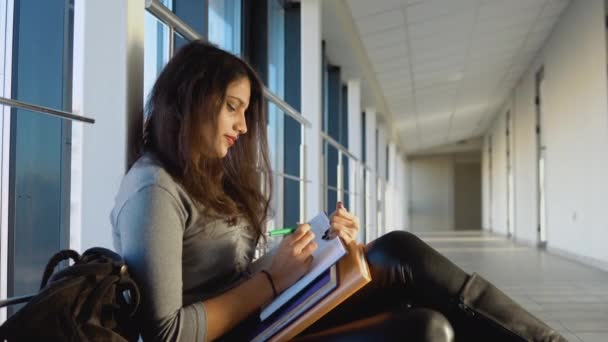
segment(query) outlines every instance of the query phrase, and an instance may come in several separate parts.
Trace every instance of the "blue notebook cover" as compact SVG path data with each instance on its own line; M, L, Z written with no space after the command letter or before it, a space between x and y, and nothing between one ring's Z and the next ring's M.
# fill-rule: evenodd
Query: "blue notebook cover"
M296 319L308 309L317 303L322 299L330 292L338 286L337 271L337 265L333 265L331 268L325 271L305 288L269 317L261 323L252 335L255 341L263 341L270 338L284 327Z

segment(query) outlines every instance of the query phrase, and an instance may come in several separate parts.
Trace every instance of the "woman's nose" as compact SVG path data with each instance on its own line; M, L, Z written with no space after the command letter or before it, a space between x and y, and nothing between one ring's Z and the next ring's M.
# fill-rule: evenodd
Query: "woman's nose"
M240 116L238 121L236 123L236 128L240 135L241 134L245 134L247 131L247 125L244 113Z

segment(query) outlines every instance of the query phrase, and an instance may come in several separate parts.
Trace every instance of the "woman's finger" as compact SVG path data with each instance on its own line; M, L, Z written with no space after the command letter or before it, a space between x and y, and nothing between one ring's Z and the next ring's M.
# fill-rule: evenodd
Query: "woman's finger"
M336 215L348 219L353 220L355 219L355 215L351 214L346 208L342 207L336 210Z
M311 229L310 225L308 224L298 224L295 232L287 236L287 238L291 240L290 245L291 245L295 244L298 240L305 236Z
M314 242L315 234L311 231L307 231L306 234L292 244L292 246L296 256L300 254L301 254L305 247L311 243L313 240Z
M349 232L353 229L340 224L335 224L333 225L332 226L332 236L334 236L334 237L339 234L338 233L343 231L348 232Z
M318 247L316 242L314 240L309 243L303 248L301 253L304 258L304 256L307 258L312 255L312 254L317 248Z
M346 209L340 209L335 213L337 214L331 218L340 218L348 220L353 222L353 223L358 229L359 225L359 221L358 217L346 211L344 210Z
M343 239L346 243L350 243L349 242L355 239L354 238L347 230L342 230L338 231L338 236Z
M339 224L344 225L342 226L352 227L354 226L356 222L352 220L347 219L342 217L334 216L330 222L332 224L336 223Z

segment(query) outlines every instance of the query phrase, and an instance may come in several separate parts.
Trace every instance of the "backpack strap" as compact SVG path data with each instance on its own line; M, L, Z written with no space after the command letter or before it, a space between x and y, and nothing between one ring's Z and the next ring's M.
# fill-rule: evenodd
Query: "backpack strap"
M0 308L21 303L27 302L35 296L35 294L31 294L33 295L28 295L16 297L8 298L4 300L0 300Z
M93 276L108 275L113 273L115 266L109 263L95 263L83 264L79 263L71 266L71 267L63 269L59 271L50 277L49 281L52 282L65 277L74 276Z
M112 285L116 285L116 289L119 305L115 308L122 308L122 306L130 306L131 310L127 313L129 317L133 317L140 303L140 294L135 283L131 278L120 275L113 274L104 278L101 282L88 297L83 304L77 319L81 322L85 322L92 318L94 312L98 312L103 304L101 299L106 296L107 292L112 289ZM123 296L123 292L128 290L131 297L131 303L127 303L126 299Z
M40 289L42 289L45 287L55 268L61 261L71 258L76 264L80 259L80 255L76 251L67 249L69 250L63 250L55 254L49 261L46 266L42 279Z

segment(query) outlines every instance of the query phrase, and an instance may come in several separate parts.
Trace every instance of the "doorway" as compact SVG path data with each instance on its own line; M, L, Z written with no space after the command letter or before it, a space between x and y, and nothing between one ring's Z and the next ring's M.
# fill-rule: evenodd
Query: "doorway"
M544 82L544 68L541 67L539 71L536 73L535 92L536 123L537 169L537 208L538 222L537 226L538 240L538 247L546 248L547 240L546 211L546 187L545 178L546 156L546 148L543 135L542 126L543 109L542 105Z
M514 177L513 173L512 150L512 129L513 125L511 111L509 110L506 114L506 140L507 184L507 219L506 223L507 233L507 237L512 237L514 232Z

